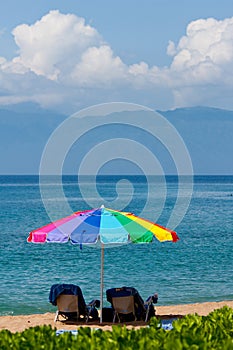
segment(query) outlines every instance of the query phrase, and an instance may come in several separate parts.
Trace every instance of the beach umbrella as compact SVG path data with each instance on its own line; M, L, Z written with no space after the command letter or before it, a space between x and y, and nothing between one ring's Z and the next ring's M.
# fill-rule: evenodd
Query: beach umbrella
M97 246L101 247L101 266L100 309L100 322L102 322L103 296L104 261L104 247L114 246L132 243L150 243L156 238L159 242L168 241L176 242L179 238L175 232L152 222L139 217L132 213L119 211L107 208L103 206L99 208L76 212L69 216L61 219L35 230L31 231L27 239L28 242L37 243L64 243L69 242L80 246L84 245Z

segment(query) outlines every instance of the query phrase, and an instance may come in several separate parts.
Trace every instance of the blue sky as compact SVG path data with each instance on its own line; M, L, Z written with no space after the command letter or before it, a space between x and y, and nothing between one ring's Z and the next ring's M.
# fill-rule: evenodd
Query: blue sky
M42 0L34 2L27 0L9 0L0 4L0 107L22 102L35 102L46 108L67 112L72 112L94 104L115 101L138 103L157 109L166 110L175 108L201 105L223 108L233 110L233 2L229 0L182 0L109 1L105 0L93 1L52 1Z

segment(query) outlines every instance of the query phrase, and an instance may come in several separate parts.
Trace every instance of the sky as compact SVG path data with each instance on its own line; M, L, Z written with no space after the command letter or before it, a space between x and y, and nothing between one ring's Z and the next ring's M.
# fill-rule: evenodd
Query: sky
M233 2L229 0L123 0L114 1L102 0L65 0L42 0L33 2L28 0L8 0L0 3L0 108L23 102L34 102L45 108L66 113L70 113L95 104L117 101L141 104L157 110L167 110L182 107L207 106L233 110Z

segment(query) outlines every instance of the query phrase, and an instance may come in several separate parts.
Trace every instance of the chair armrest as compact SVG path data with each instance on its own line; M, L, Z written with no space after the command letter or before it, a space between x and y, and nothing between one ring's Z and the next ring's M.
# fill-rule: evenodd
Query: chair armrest
M99 308L100 306L100 300L96 299L94 299L86 305L89 307L95 307Z
M158 294L156 293L148 297L145 303L145 305L148 305L157 303L158 299Z

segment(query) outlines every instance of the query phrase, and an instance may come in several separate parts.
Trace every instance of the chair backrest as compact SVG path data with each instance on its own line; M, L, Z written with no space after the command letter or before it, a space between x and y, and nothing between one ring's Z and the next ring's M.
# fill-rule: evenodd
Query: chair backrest
M123 314L123 312L119 310L118 312L116 309L116 304L114 304L114 300L120 299L122 304L122 306L124 302L129 304L129 306L125 305L125 310L127 310L128 309L132 311L127 312L128 314L132 313L135 319L141 320L140 319L145 319L146 309L143 299L142 298L136 289L132 287L128 287L124 286L125 287L117 288L112 288L107 290L106 292L107 300L111 303L113 308L119 319L119 314ZM122 298L130 298L124 300L128 301L122 301L125 299ZM120 305L119 308L123 309Z
M133 313L134 317L135 316L134 297L134 296L130 295L132 296L128 296L114 297L112 299L112 304L115 311L120 314L128 314Z
M57 297L57 305L58 311L63 312L76 312L78 315L79 313L78 300L78 296L76 295L68 295L62 294Z
M81 288L79 286L72 284L53 284L50 290L49 299L49 300L52 304L52 305L56 306L57 304L57 300L60 295L73 295L77 297L78 297L78 304L79 312L82 316L86 314L86 305L82 292Z

